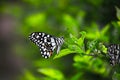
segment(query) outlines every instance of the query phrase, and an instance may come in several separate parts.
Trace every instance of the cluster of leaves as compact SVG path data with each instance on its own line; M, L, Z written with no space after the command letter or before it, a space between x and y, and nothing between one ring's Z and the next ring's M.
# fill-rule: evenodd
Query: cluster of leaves
M53 60L59 59L70 54L74 55L73 60L74 62L72 63L74 67L74 74L70 77L66 77L66 76L61 70L54 68L45 67L41 68L39 66L36 67L39 67L37 71L42 74L44 74L40 76L36 76L31 72L27 70L25 70L24 74L26 74L22 77L20 78L23 80L80 80L85 80L85 78L88 80L88 78L91 79L102 80L120 79L119 75L120 75L119 70L117 73L115 69L114 72L111 66L110 67L109 61L106 55L107 55L107 48L105 44L113 43L117 43L118 42L113 42L113 39L111 42L111 35L114 36L119 36L119 34L114 34L109 33L110 31L112 32L116 31L119 33L120 27L120 21L116 22L113 22L105 26L101 30L99 29L97 24L93 23L87 28L84 30L83 28L83 31L79 29L78 22L73 18L69 15L67 14L63 16L63 24L65 31L63 34L65 37L65 42L63 48L59 53L59 54L54 56ZM30 21L32 26L32 22L34 24L38 25L37 24L36 22L34 23L33 22L34 17L33 17L29 19L28 20L28 24ZM42 62L47 64L46 61L44 62L41 61L41 65L39 60L37 63L37 66L38 64L43 66ZM117 15L119 19L119 14L118 14L120 10L117 7ZM113 26L115 30L111 31L111 26ZM38 15L40 18L44 18L39 16L41 16L42 15ZM119 38L115 37L115 38L116 40ZM119 67L115 68L118 69ZM32 20L32 21L29 20L33 19ZM94 77L94 78L92 77L93 75ZM83 21L82 19L81 21ZM42 21L41 23L43 23ZM111 75L112 73L112 77ZM87 79L86 77L87 75ZM36 61L35 62L36 64Z
M6 13L11 15L15 15L15 18L18 18L21 23L17 23L19 27L16 31L21 33L22 37L24 37L23 42L23 44L19 44L19 46L15 46L15 50L25 59L27 67L23 71L23 76L19 76L21 80L112 80L110 79L116 80L120 80L120 75L119 66L113 67L110 66L107 54L107 49L106 44L114 43L119 44L120 42L120 9L116 7L116 15L118 19L118 21L113 21L102 28L97 24L96 20L101 21L100 25L104 25L109 19L108 17L112 18L111 17L108 11L112 11L113 7L109 7L115 4L115 3L119 3L119 2L113 0L106 1L102 0L96 0L98 1L90 0L75 0L77 1L71 0L46 0L48 1L42 0L22 0L18 2L20 3L15 4L16 2L12 3L12 1L9 2L13 4L5 4L5 1L1 1L2 5L0 13L1 12ZM33 32L35 31L46 32L46 33L58 36L57 34L61 33L62 37L64 34L65 41L59 54L54 56L54 54L50 59L46 60L40 57L40 53L37 47L35 46L30 42L29 43L28 37L29 33ZM102 11L107 12L107 16L103 17ZM103 5L108 4L108 9L107 7L101 5ZM65 72L68 70L70 72ZM71 63L70 65L67 63Z
M105 41L109 41L110 38L108 37L107 32L109 32L110 28L110 25L105 26L102 30L99 31L98 27L96 27L97 31L92 33L88 32L91 31L89 28L87 33L84 31L79 32L79 30L74 19L71 17L67 15L64 15L64 25L67 29L67 36L68 34L70 35L65 38L65 44L64 42L65 48L60 51L59 55L55 55L54 59L60 58L66 55L71 54L75 54L73 58L74 62L73 65L76 69L76 72L72 77L68 78L65 77L62 72L54 69L50 69L48 68L37 70L41 73L47 76L45 80L49 79L52 80L67 80L65 79L74 80L80 80L78 79L84 80L85 76L87 76L91 75L91 76L95 75L95 76L99 75L99 77L94 77L94 79L101 80L108 79L106 80L116 79L120 79L119 74L119 72L113 71L113 75L111 76L110 77L112 68L108 65L110 65L106 55L107 55L107 49L103 42L105 43ZM120 25L118 20L118 22L112 22L113 26L119 28ZM95 29L95 26L92 25L91 27L94 27L91 29ZM120 11L117 7L117 12L119 12ZM87 39L87 42L85 42L85 39ZM118 17L119 19L119 15L117 15ZM91 79L93 79L92 77Z
M38 51L36 47L33 49L34 46L31 47L32 48L24 46L20 51L21 46L20 48L18 49L19 53L23 53L21 51L25 51L25 53L30 53L28 54L24 54L25 59L27 55L32 61L30 66L34 67L34 71L31 70L31 68L26 70L24 70L24 75L19 79L24 80L94 80L98 80L99 77L99 80L110 80L111 78L115 80L117 79L119 80L120 78L120 71L118 70L119 66L118 66L114 69L110 66L109 61L107 57L107 49L106 44L113 43L120 43L119 41L120 37L120 9L116 7L117 12L116 14L119 21L113 21L105 26L101 29L100 28L92 19L90 25L85 25L85 21L84 19L87 13L86 12L81 10L77 12L77 18L75 18L71 17L74 15L66 14L62 14L58 17L59 13L51 10L36 13L33 13L26 17L23 21L23 27L18 30L25 37L28 37L28 34L25 33L30 33L34 31L44 31L51 34L56 34L62 31L64 32L60 35L64 35L65 39L65 44L64 42L63 47L59 53L59 54L54 56L53 59L46 60L42 59L39 60L40 55L35 54L37 50ZM72 60L75 61L71 64L73 65L73 69L69 71L69 76L68 76L64 73L64 69L62 72L62 67L66 69L67 68L69 68L69 66L65 67L61 65L58 65L63 62L61 60L57 62L60 62L58 63L53 62L58 59L58 60L62 58L67 58L64 56L67 56L71 54L73 56ZM52 12L56 13L54 18L57 18L61 19L60 22L62 22L62 27L53 27L54 17L51 17L49 21L47 18ZM61 12L63 11L63 7L68 7L67 10L71 10L74 14L79 8L77 7L73 7L77 10L72 9L65 5L61 5L63 0L57 2L60 2L61 4L56 6L58 7L56 8L60 8ZM51 0L48 1L48 3L45 0L44 4L36 1L36 3L34 1L30 0L31 1L25 0L25 2L30 2L31 5L36 4L36 6L47 4L52 2ZM22 11L18 10L18 6L17 8L13 9L11 14L18 12L19 14L15 16L17 16L21 14ZM100 6L102 0L99 0L96 4L93 0L89 2L96 6L99 4ZM52 65L56 65L60 66L59 68L55 66L49 66L45 67L45 66L50 64ZM32 46L30 45L26 44L29 46ZM51 32L55 31L54 32L54 33Z

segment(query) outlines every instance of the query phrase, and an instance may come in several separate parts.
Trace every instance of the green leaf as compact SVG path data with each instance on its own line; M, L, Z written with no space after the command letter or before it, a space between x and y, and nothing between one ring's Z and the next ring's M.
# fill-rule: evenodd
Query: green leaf
M72 53L75 53L75 51L72 51L68 49L64 49L60 51L58 55L55 55L55 57L53 59L59 58Z
M38 80L30 71L26 70L25 69L24 75L22 79L23 80Z
M71 78L71 80L79 80L83 74L84 73L80 72L78 73Z
M89 50L94 50L95 49L98 42L97 40L92 40L94 41L88 41L87 46Z
M100 39L101 38L101 34L99 28L98 29L99 26L94 22L92 23L91 24L91 28L87 28L87 33L86 37L89 39Z
M113 80L120 80L120 74L116 72L115 71L112 77Z
M119 21L117 23L120 27L120 21Z
M74 65L76 67L80 69L86 69L96 73L103 74L105 76L107 76L110 70L108 70L110 69L106 70L106 64L104 64L104 63L101 59L97 58L93 58L92 56L82 56L82 57L78 55L75 55L77 56L73 56L75 57L73 58L75 62Z
M41 68L43 69L38 69L38 73L39 72L51 78L58 80L64 80L64 77L63 72L62 74L59 70L48 68Z
M81 36L78 40L77 43L80 47L83 46L84 46L84 39L86 35L86 33L87 32L84 31L80 32Z
M104 35L106 34L104 33L107 33L110 26L108 25L107 25L101 30L101 34Z
M75 44L78 42L78 39L74 36L71 34L70 35L70 43Z
M46 18L46 17L45 13L36 13L38 14L33 14L27 17L25 21L26 23L27 24L34 27L37 27L42 25L45 24Z
M78 30L78 24L75 19L73 19L70 15L66 14L64 15L63 16L63 20L64 24L67 29L68 33L70 33L74 35L74 36L78 36L78 32L79 28Z
M109 23L108 25L107 25L99 32L101 33L100 36L100 40L104 41L108 41L108 36L106 36L106 33L110 31L108 31L110 27Z
M102 46L101 50L105 53L107 53L107 49L104 44L103 46L102 44Z
M120 9L117 7L115 7L117 12L116 15L119 20L120 20Z
M71 51L75 51L75 53L79 53L80 55L84 53L85 51L84 52L84 47L80 47L76 45L69 45L68 47Z
M88 61L93 57L89 56L84 56L82 57L78 55L74 56L74 61L77 62L84 62L88 63Z

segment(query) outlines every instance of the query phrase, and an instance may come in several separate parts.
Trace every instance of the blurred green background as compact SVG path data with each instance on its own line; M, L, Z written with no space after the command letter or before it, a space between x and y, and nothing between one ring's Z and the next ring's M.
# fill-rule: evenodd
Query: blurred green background
M106 57L107 53L106 49L107 45L113 43L120 44L120 0L64 0L0 0L0 11L1 15L0 22L0 54L1 52L0 59L0 80L120 80L120 75L119 66L114 67L110 66L108 57ZM65 42L58 56L55 51L51 58L47 59L42 58L38 47L31 42L28 38L29 34L33 32L44 32L53 35L57 37L64 36Z

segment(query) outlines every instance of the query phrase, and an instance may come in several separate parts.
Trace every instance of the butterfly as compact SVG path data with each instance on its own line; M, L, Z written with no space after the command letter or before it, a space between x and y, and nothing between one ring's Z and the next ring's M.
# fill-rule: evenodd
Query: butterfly
M115 65L120 63L120 45L118 44L111 44L107 47L109 48L107 49L110 60L110 64L113 66L115 66Z
M47 58L49 58L53 53L56 48L57 48L57 55L59 52L61 47L64 42L64 41L63 37L55 37L46 33L40 32L34 32L29 35L29 39L38 46L41 52L42 57Z

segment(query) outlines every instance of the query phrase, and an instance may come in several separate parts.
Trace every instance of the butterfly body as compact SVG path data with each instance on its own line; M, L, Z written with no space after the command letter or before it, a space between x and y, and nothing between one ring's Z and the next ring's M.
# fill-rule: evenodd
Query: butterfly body
M64 41L63 37L58 38L48 34L41 32L34 32L30 34L29 39L39 47L41 52L42 57L47 58L49 58L53 53L56 48L57 48L57 53L59 53L61 47Z

